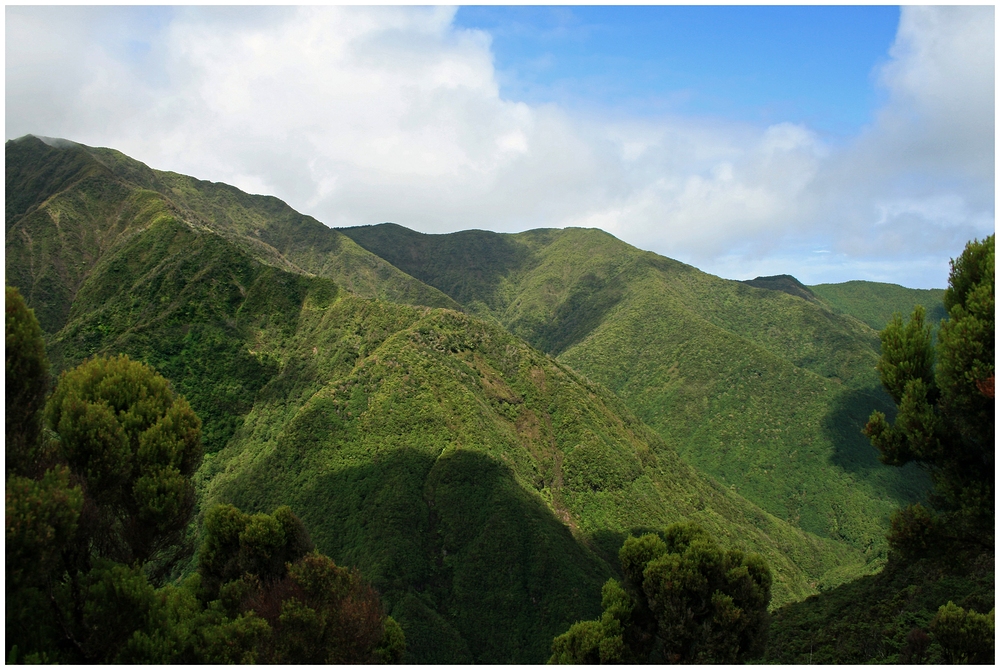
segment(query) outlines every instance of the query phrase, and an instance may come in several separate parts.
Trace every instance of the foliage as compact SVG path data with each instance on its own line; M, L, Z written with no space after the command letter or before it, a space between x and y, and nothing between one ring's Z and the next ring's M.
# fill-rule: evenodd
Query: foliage
M145 365L123 358L95 359L63 375L44 412L54 440L43 448L37 428L29 426L7 444L28 446L7 460L11 462L22 456L21 472L42 474L32 477L8 474L6 494L6 624L8 660L120 662L125 649L142 630L152 630L157 593L142 565L156 554L160 562L151 573L163 572L179 554L178 541L193 508L193 489L188 481L200 460L199 421L182 399L174 397L166 381ZM43 376L47 363L42 346L21 346L8 349L8 368ZM7 333L11 332L18 319L34 320L31 313L8 311ZM19 408L14 394L8 397L7 414ZM35 462L23 461L31 453Z
M83 504L83 495L80 486L71 486L69 469L58 465L44 473L39 480L13 475L8 476L6 486L6 576L8 586L45 584L49 575L60 567L62 554L75 536Z
M893 423L876 410L864 430L887 464L898 466L912 461L930 469L936 487L928 503L907 506L893 514L888 565L881 574L864 578L777 611L772 633L778 643L770 660L785 663L890 663L993 662L994 554L993 470L994 282L994 236L971 242L954 262L944 301L950 317L940 325L936 346L919 304L906 324L897 314L882 333L882 354L878 368L884 387L900 408Z
M817 296L826 303L835 311L853 316L877 331L883 330L892 320L895 313L910 313L917 304L923 307L934 331L939 320L947 317L947 311L943 305L944 289L913 289L891 284L856 280L837 284L823 284L807 287Z
M915 466L900 472L883 469L860 431L873 405L891 411L891 399L880 389L873 369L878 357L877 334L853 318L837 314L791 277L766 289L710 276L683 264L635 249L598 230L539 230L510 235L471 230L447 235L423 235L393 224L342 229L358 243L456 299L468 311L503 324L508 330L614 391L625 405L695 466L774 515L801 528L864 552L868 565L826 581L877 569L886 558L885 534L892 509L923 497L929 481Z
M17 474L21 475L34 474L31 470L39 455L36 451L40 443L41 418L40 414L48 391L48 361L45 353L41 330L33 311L27 307L17 289L7 286L6 290L5 307L6 402L8 409L5 414L6 475Z
M602 616L596 621L579 622L553 640L551 663L736 663L760 657L764 651L769 620L767 610L770 599L771 573L762 557L737 550L723 550L698 524L680 523L668 527L661 537L652 533L627 539L619 553L624 582L610 579L602 589Z
M980 614L972 610L965 610L950 601L941 607L929 626L930 635L942 646L945 663L951 664L993 664L995 640L994 609L990 610L988 614Z
M620 243L598 231L534 231L511 237L478 232L429 240L449 252L438 259L479 318L411 305L457 305L346 238L275 200L146 167L116 152L78 146L55 151L30 137L8 146L8 177L32 190L8 216L7 271L40 315L55 370L65 370L94 355L123 352L160 370L203 420L206 461L194 477L203 523L215 503L236 504L250 516L291 504L321 551L341 565L356 565L371 581L407 638L406 661L537 662L546 657L552 637L576 620L600 614L599 586L618 572L616 553L626 536L694 518L717 539L763 554L775 573L774 603L798 599L876 566L889 507L920 492L920 483L869 466L850 421L872 399L864 367L874 362L875 337L864 328L785 295L725 282ZM203 611L212 622L187 648L195 650L238 636L257 655L272 624L209 600ZM713 460L725 486L696 472L676 452ZM612 392L566 367L567 362L613 388L660 433L651 432ZM52 159L62 160L69 178L55 186L41 177ZM498 324L563 357L552 361ZM735 485L777 513L773 516L735 492ZM633 359L620 358L639 342L651 343ZM182 610L190 592L166 600ZM834 540L807 534L800 527L828 533Z
M371 348L351 369L333 368L328 377L311 378L302 373L338 352L344 332L353 333L357 310L365 307L367 323L382 323L396 307L343 300L323 311L304 312L301 343L288 343L285 368L275 381L283 393L257 405L244 424L246 432L212 461L214 472L205 492L206 504L228 501L250 511L291 503L301 514L319 549L339 562L357 564L384 596L405 631L415 660L433 659L432 638L461 658L464 643L474 659L496 662L537 660L572 619L598 614L600 585L617 570L616 552L631 529L666 526L682 518L696 518L716 536L760 552L781 569L776 591L785 600L808 594L808 582L837 567L855 569L857 558L833 544L805 536L709 481L700 477L604 390L554 363L495 326L452 312L429 312ZM287 397L306 398L293 414L288 411ZM571 534L570 529L602 553L597 557Z
M992 551L982 552L970 548L931 556L890 561L882 572L847 583L797 603L789 604L774 611L765 662L787 664L945 663L945 652L939 641L929 635L929 626L943 603L952 601L969 611L988 612L995 606L995 560Z
M87 508L80 529L95 554L125 564L144 563L178 545L194 508L194 489L190 479L201 460L200 421L183 398L175 396L165 379L143 364L122 356L111 358L95 358L62 375L45 411L46 425L58 435L58 453L84 488Z
M256 580L266 583L273 582L285 576L287 564L297 561L313 549L308 533L302 523L287 506L280 507L272 514L246 514L231 505L217 505L207 513L204 520L203 537L198 558L198 571L202 578L203 597L210 601L218 598L223 585L251 574Z
M312 544L301 522L284 506L271 515L244 515L230 506L212 516L200 562L207 586L198 574L180 584L157 586L151 578L165 573L183 551L182 536L193 510L192 475L200 459L199 420L182 398L174 396L167 381L147 366L124 357L95 358L63 374L44 411L55 442L47 457L57 462L37 479L9 473L6 491L6 651L8 662L136 663L295 662L399 662L405 650L405 637L397 624L384 616L378 594L360 579L360 573L339 568L319 553L308 554ZM23 308L8 310L7 333L28 333L8 349L8 368L43 377L47 366L37 321ZM15 434L9 445L28 445L19 455L40 454L38 429L28 425L29 434ZM22 464L25 472L41 471L40 462ZM12 412L20 398L11 394L6 411ZM30 389L32 380L20 378L21 385Z
M40 432L40 414L48 384L48 364L39 326L32 310L26 308L17 291L8 288L6 295L6 358L7 376L5 457L6 461L5 518L5 591L7 646L8 653L14 641L51 633L51 626L40 625L30 612L48 606L42 595L62 564L63 553L69 548L76 532L83 505L83 496L80 486L71 485L69 469L43 453Z
M230 617L257 616L268 624L268 630L256 640L253 655L258 662L327 664L341 663L399 662L405 650L405 637L396 622L385 615L378 595L361 577L359 572L336 566L331 559L313 550L310 538L302 523L287 506L280 507L272 514L246 514L231 505L216 505L206 515L202 545L199 552L198 571L201 578L201 597L208 601L218 600Z
M992 548L994 524L994 400L983 388L994 375L994 236L981 242L971 241L961 256L954 261L944 301L950 318L941 324L936 349L932 347L929 327L923 325L924 309L918 305L907 324L897 315L882 333L883 354L878 367L883 384L900 409L891 425L883 413L875 411L864 430L887 464L899 466L914 461L930 468L936 488L932 506L942 518L933 521L926 509L912 510L897 518L893 531L895 546L913 556L913 550L940 543L920 539L930 534Z

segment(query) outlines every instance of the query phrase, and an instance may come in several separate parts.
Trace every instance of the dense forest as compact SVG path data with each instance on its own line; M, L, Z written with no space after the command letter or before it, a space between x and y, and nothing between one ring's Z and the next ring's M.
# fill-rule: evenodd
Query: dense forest
M956 249L947 291L921 291L868 281L806 287L788 275L735 282L630 246L599 230L572 229L500 234L477 230L431 237L391 224L334 230L272 198L148 167L115 151L28 137L6 143L7 521L6 651L8 662L312 662L523 663L560 662L993 662L994 237Z

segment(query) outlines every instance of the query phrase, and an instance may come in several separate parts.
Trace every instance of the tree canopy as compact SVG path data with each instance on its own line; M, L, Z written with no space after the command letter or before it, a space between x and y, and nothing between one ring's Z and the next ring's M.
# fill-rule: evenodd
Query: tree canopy
M69 466L85 492L88 504L80 525L94 554L125 564L142 563L179 545L194 508L195 495L191 477L201 462L200 421L183 397L176 396L165 379L143 363L121 356L110 358L94 358L63 374L45 409L46 426L54 432L59 456Z
M944 301L948 316L939 329L936 347L932 345L930 327L924 323L924 309L918 306L906 324L898 314L881 334L882 354L878 367L883 385L899 408L892 424L882 412L874 412L864 430L886 464L898 466L914 461L930 469L936 486L931 501L932 511L918 505L903 510L894 517L891 544L898 551L922 551L929 548L931 535L992 547L994 530L994 474L995 405L994 398L995 356L994 235L982 241L971 241L959 258L953 261Z
M306 528L287 506L268 514L246 514L228 505L209 511L199 557L199 572L164 583L167 575L194 549L189 537L195 499L192 477L202 458L200 419L153 368L124 356L96 357L63 374L42 411L50 379L39 324L16 290L6 290L7 389L6 576L6 657L9 662L117 663L352 662L400 662L406 645L401 628L383 612L379 595L354 571L335 565L331 559L313 551Z
M697 524L687 522L671 525L661 536L653 533L627 538L619 554L624 581L608 580L601 591L603 612L599 620L579 622L553 641L551 663L734 663L760 657L764 651L769 620L767 610L770 600L771 572L761 556L734 549L724 550Z
M6 401L5 424L6 474L30 475L38 459L37 451L41 426L40 411L44 405L48 390L48 361L45 355L41 329L33 311L26 305L17 288L6 287L5 304Z

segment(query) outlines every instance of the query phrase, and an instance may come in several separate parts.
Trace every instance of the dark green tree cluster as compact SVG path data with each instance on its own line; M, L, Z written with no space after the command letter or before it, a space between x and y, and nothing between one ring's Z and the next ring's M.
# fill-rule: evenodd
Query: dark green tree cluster
M579 622L553 641L551 663L696 663L729 664L759 658L765 650L772 576L762 557L735 549L724 550L699 526L690 522L671 525L662 535L652 534L628 538L619 553L624 581L610 579L602 589L602 615L598 620Z
M204 540L199 555L198 573L201 577L202 598L209 601L219 601L227 614L235 619L252 614L264 620L270 633L262 637L256 649L257 662L328 664L357 663L399 663L405 648L402 631L393 619L385 616L378 594L362 578L358 571L336 566L332 560L314 550L305 527L286 505L271 514L247 514L230 505L217 505L206 515Z
M981 241L973 240L952 264L944 302L949 317L941 322L936 345L932 345L931 328L924 324L924 309L918 305L906 324L898 314L881 334L882 354L878 367L883 385L899 407L892 424L879 412L874 412L864 430L879 451L882 462L896 467L915 461L930 470L935 484L929 507L917 503L900 510L893 516L890 536L890 561L938 560L961 561L984 551L992 561L995 539L994 483L995 479L995 235ZM984 614L949 603L941 606L926 630L917 627L912 630L903 654L911 661L919 661L932 640L940 645L946 663L993 663L994 654L994 611Z
M942 646L945 662L949 664L993 664L995 659L995 632L994 618L995 610L990 610L989 614L982 614L959 607L950 601L941 607L929 626L930 635Z
M959 258L953 261L944 301L949 317L941 323L936 346L932 346L930 327L924 324L924 309L918 306L906 324L898 314L881 334L882 354L878 367L884 386L899 408L894 422L890 423L882 412L874 412L864 430L886 464L898 466L914 461L930 469L935 485L930 509L918 504L896 513L890 538L891 548L900 555L914 557L958 543L972 543L992 550L994 543L994 477L995 403L994 396L995 360L994 235L983 240L970 242Z
M48 368L38 322L15 289L6 289L6 659L11 662L117 663L350 662L399 662L405 645L401 629L384 614L378 594L354 572L315 552L304 526L286 506L271 514L246 515L230 506L209 511L197 573L168 582L167 578L194 548L187 536L196 498L191 478L201 461L200 421L184 399L174 394L167 381L146 365L125 357L95 358L63 374L47 402Z

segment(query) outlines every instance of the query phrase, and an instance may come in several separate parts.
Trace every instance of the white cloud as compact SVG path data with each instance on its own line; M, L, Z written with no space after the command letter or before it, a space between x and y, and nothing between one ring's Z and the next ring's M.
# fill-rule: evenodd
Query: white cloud
M993 8L904 8L897 39L877 79L888 95L873 125L846 147L830 147L807 127L783 122L767 127L690 118L600 120L553 106L533 106L501 97L488 34L453 27L454 9L398 8L213 8L209 9L7 8L7 138L31 132L116 148L149 164L276 195L334 227L391 220L430 233L477 227L505 231L544 226L586 225L602 227L626 241L734 278L784 271L806 279L817 271L815 249L823 249L824 281L840 267L840 279L884 277L886 267L916 285L944 285L948 261L968 239L993 232L994 116Z

